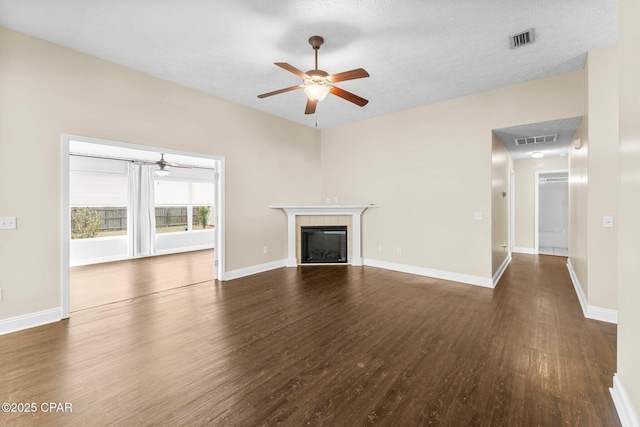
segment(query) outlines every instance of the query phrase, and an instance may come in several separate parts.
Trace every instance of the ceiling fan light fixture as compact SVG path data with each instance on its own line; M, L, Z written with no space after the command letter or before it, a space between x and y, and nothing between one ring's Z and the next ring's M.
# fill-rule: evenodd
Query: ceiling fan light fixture
M164 165L160 165L160 169L154 171L155 175L159 176L164 177L168 176L170 172L169 171L165 169Z
M542 158L544 155L544 153L542 152L533 152L531 155L532 158Z
M309 99L316 102L319 102L325 99L325 97L329 94L331 87L329 83L324 79L305 79L305 83L304 92Z

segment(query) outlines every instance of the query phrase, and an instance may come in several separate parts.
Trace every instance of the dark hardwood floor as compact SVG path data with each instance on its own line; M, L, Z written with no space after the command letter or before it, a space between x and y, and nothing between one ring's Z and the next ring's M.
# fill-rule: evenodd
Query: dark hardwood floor
M215 278L214 258L214 249L165 255L76 267L70 268L70 307L72 312L150 294L157 292L211 280Z
M0 413L0 425L88 426L125 425L299 426L308 425L339 426L381 425L388 426L620 426L608 389L616 368L616 326L584 319L567 272L565 257L516 255L495 290L365 267L331 266L284 268L224 283L214 281L173 289L74 313L69 320L0 337L0 394L6 402L70 402L73 413Z

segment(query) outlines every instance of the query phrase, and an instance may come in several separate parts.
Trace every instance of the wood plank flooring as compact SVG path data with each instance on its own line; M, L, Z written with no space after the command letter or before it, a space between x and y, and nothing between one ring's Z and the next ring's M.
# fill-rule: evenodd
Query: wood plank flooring
M83 266L79 266L70 268L70 306L72 312L134 298L153 293L215 279L214 256L214 249L206 250L188 252Z
M495 290L365 267L315 266L284 268L224 283L214 281L165 291L75 313L69 320L0 337L0 395L6 402L72 402L72 413L0 414L0 424L61 426L154 425L271 426L364 426L620 426L608 389L616 368L616 326L584 319L568 275L564 257L516 255Z

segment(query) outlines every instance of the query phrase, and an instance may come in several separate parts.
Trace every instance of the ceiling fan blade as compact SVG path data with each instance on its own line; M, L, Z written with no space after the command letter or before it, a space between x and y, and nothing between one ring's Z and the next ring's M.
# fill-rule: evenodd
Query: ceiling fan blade
M315 113L316 108L317 104L317 101L314 101L308 98L307 97L307 101L305 110L305 114L311 114Z
M353 103L361 107L365 106L369 101L354 94L337 87L333 86L330 89L330 93L331 93Z
M290 91L294 90L299 89L303 86L301 85L297 85L295 86L294 86L278 90L271 92L258 95L258 98L263 98L271 96Z
M305 73L293 66L287 63L281 63L279 62L274 64L296 75L301 78L308 78L309 76Z
M165 166L167 167L180 168L192 168L191 166L179 165L181 164L170 162L165 162Z
M369 75L367 71L361 68L343 72L328 76L328 80L334 83L343 81L369 77Z
M165 161L166 162L162 163L165 167L178 168L183 168L192 169L193 167ZM158 162L138 161L134 161L133 163L137 165L142 165L159 166L162 164Z

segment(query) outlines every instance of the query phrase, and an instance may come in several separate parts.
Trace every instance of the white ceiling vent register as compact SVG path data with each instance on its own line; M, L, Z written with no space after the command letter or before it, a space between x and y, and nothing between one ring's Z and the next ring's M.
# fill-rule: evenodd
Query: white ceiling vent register
M511 36L511 48L513 49L521 47L525 45L530 44L534 42L534 37L533 28L519 34Z
M514 139L516 145L527 145L540 143L547 142L556 142L558 139L558 133L555 134L538 136L518 138Z
M568 177L564 176L565 177L550 177L546 178L542 177L538 179L540 184L551 183L561 183L568 182Z

